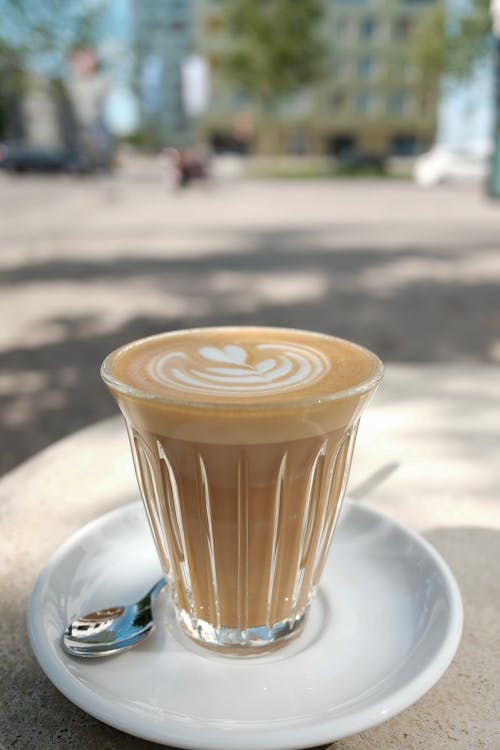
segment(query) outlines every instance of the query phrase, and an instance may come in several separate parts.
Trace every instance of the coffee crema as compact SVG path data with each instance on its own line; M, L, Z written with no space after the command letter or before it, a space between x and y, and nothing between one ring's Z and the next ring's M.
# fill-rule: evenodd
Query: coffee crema
M136 390L165 399L212 402L268 400L318 398L355 387L367 379L377 366L373 355L362 348L338 338L304 331L285 329L239 327L195 329L163 334L138 341L111 355L110 374L117 380Z

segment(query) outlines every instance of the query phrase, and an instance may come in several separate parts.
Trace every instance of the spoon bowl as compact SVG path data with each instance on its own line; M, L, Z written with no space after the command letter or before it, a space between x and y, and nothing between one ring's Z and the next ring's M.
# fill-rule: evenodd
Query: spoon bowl
M105 608L80 616L70 623L64 632L62 638L62 644L65 651L74 656L90 658L113 655L131 648L153 631L154 627L154 618L152 608L153 603L157 595L166 586L167 580L163 577L154 585L148 593L137 602L132 604Z

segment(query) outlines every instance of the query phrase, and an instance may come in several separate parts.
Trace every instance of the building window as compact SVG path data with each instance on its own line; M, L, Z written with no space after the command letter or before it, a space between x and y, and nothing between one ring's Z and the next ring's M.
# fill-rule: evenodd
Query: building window
M414 72L414 67L406 60L401 60L401 61L398 67L398 74L401 79L407 79L411 78Z
M358 94L356 98L356 110L359 114L366 115L370 114L373 110L374 104L374 100L372 94L366 91L365 91Z
M413 134L405 133L403 134L398 134L392 137L389 147L390 153L399 156L414 156L418 151L418 142L416 136Z
M342 58L337 58L333 60L332 68L332 72L334 77L338 79L342 77L347 73L348 67L346 59Z
M331 101L334 112L341 112L345 111L347 104L347 96L346 92L342 91L338 91L333 94Z
M335 77L338 78L340 77L345 69L346 63L345 59L342 57L334 57L332 61L332 72Z
M240 89L236 89L231 94L231 102L233 107L237 109L244 108L248 103L248 97L245 91Z
M295 155L305 155L311 152L311 141L309 133L303 130L298 130L291 133L288 139L288 153Z
M407 108L408 101L407 100L408 98L406 93L401 91L396 92L392 93L389 99L389 112L396 115L400 115L404 114Z
M376 20L370 17L366 17L360 21L359 32L360 30L360 38L365 41L370 41L374 39L376 32L377 28L377 24Z
M373 76L375 68L375 61L371 55L367 55L360 58L358 62L358 74L360 78L365 79L371 78Z
M349 28L349 22L346 17L342 17L337 20L336 25L336 32L339 38L343 38L347 35Z
M337 157L352 153L356 148L356 139L350 134L338 134L327 139L327 153Z
M412 26L412 19L405 17L400 17L395 20L392 31L393 37L396 41L405 41L409 38Z

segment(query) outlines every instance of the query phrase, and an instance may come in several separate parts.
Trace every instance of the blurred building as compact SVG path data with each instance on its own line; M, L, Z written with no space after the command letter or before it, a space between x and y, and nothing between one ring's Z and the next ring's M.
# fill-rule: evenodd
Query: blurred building
M320 110L327 150L335 154L347 147L358 146L363 150L408 155L418 153L432 143L436 126L438 87L438 80L426 82L425 88L408 52L411 35L422 15L435 6L437 0L373 0L369 2L341 0L328 3L328 26L332 30L331 79L324 89L323 105Z
M0 141L11 140L18 140L24 136L23 99L19 89L19 75L20 61L16 59L11 50L2 45L0 40Z
M39 75L32 72L27 72L25 78L25 89L22 101L23 139L25 143L33 147L53 149L60 148L63 141L63 128L61 120L60 103L55 94L53 85L48 77Z
M433 141L436 124L438 81L427 81L424 91L421 79L410 58L409 44L413 30L423 15L434 9L441 0L325 0L325 19L322 30L328 49L327 74L321 83L281 103L274 124L279 132L280 150L286 153L325 153L335 155L346 152L411 155L426 149ZM231 90L217 72L220 55L225 43L219 16L218 3L214 0L197 0L197 30L213 71L213 99L210 117L206 118L206 133L217 144L230 144L233 139L235 116L249 107L240 92Z
M194 10L191 0L133 0L133 45L135 57L135 88L138 96L141 128L146 141L154 146L171 145L183 146L190 143L192 136L192 125L185 111L182 88L182 64L192 51L194 42Z
M272 122L265 125L276 128L279 151L292 154L338 154L349 153L412 155L427 149L434 140L439 81L426 81L425 89L408 52L411 36L419 20L445 0L324 0L325 20L321 29L328 50L327 73L321 82L280 102ZM244 150L258 124L258 116L242 92L230 86L221 71L221 60L226 42L221 16L221 3L216 0L132 0L132 26L135 90L139 100L140 128L146 143L153 145L187 145L201 134L219 150ZM209 112L200 119L188 116L183 91L183 65L193 52L200 53L209 62L211 95Z

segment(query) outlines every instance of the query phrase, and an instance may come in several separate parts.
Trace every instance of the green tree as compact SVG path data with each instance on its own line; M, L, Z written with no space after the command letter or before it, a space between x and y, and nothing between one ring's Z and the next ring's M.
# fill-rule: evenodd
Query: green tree
M30 73L39 73L49 81L53 96L56 101L62 101L65 95L64 79L66 62L72 49L76 47L95 47L102 33L104 0L19 0L0 0L0 138L13 133L17 135L21 123L20 110L20 98L29 88L33 81Z
M247 95L260 109L263 119L269 123L279 101L285 97L318 80L322 75L326 49L318 31L323 13L323 0L224 0L221 19L227 42L221 61L222 70L230 82Z
M4 67L16 71L23 69L37 70L54 79L60 79L63 74L63 65L71 50L76 47L94 46L100 37L104 8L102 0L42 0L0 0L0 58Z
M421 74L422 82L424 86L431 80L436 80L442 73L458 78L469 76L475 63L488 53L488 35L491 29L490 0L471 0L468 9L455 19L448 18L443 5L436 7L423 17L412 37L412 56Z

